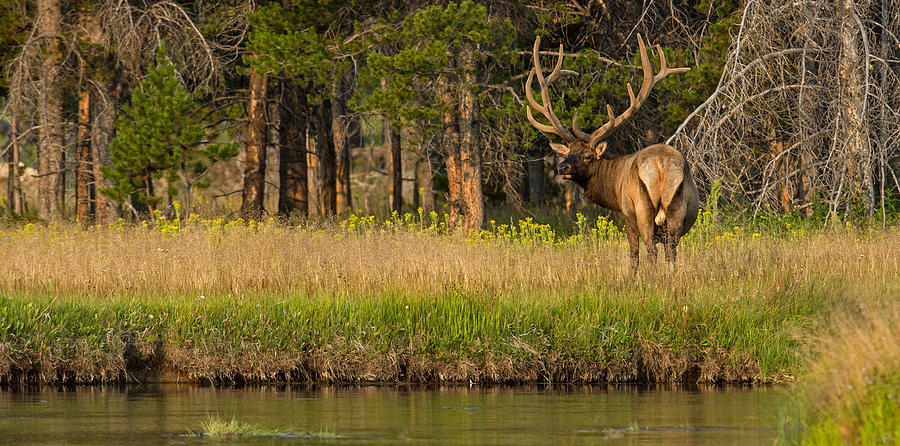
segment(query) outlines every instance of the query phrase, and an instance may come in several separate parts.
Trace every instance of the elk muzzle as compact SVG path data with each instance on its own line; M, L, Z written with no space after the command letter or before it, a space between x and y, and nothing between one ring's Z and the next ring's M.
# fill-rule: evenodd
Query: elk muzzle
M557 173L561 178L566 179L571 179L573 172L572 165L568 162L564 160L557 165Z

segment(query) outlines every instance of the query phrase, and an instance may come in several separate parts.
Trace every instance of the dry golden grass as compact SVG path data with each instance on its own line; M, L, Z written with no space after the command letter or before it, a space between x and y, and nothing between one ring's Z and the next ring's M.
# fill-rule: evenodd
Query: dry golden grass
M266 225L259 228L183 228L175 235L166 235L154 230L134 228L81 231L76 230L36 228L0 234L0 288L8 291L73 293L106 296L125 292L142 295L280 293L328 293L347 295L384 291L436 295L449 289L487 295L545 291L549 294L646 286L671 288L675 295L690 294L690 290L706 286L727 287L739 292L777 292L796 283L842 283L853 296L864 300L900 288L900 230L862 234L845 231L824 231L810 235L777 237L742 235L683 243L676 272L671 273L662 261L657 269L646 268L633 276L628 269L624 242L558 247L522 243L482 242L458 237L421 235L413 232L382 233L377 231L364 235L343 234L336 230L305 230Z
M798 409L802 427L808 432L799 436L803 444L826 444L838 437L846 444L879 444L900 442L900 408L898 388L900 377L900 306L894 294L889 304L882 308L869 309L864 306L859 309L863 316L843 314L834 316L829 333L816 339L807 361L807 367L799 389Z

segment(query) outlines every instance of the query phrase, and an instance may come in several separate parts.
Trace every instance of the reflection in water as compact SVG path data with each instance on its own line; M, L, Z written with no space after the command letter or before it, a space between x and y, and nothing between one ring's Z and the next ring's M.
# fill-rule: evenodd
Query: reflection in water
M508 387L413 386L332 386L280 385L222 389L184 385L6 388L0 389L0 443L19 444L74 443L105 444L209 444L210 439L182 435L199 429L211 417L245 422L262 428L296 433L329 432L342 438L241 437L228 442L246 443L445 444L620 444L771 444L775 437L778 411L788 397L785 389L774 387L651 386L532 386Z

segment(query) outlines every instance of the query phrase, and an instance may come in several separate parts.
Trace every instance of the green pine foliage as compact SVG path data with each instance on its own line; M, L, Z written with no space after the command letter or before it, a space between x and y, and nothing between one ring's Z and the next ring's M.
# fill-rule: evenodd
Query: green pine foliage
M17 47L23 43L27 36L26 32L28 28L30 19L29 14L30 12L28 4L15 0L0 0L0 67L4 67L18 52ZM9 81L6 79L4 70L0 70L0 96L6 96Z
M725 58L744 7L743 1L729 0L715 2L708 0L702 0L693 8L699 13L710 16L712 22L703 38L703 45L700 49L697 64L688 50L670 50L666 52L667 59L674 65L691 67L691 71L677 76L672 76L662 81L658 87L660 93L659 110L663 119L662 125L664 134L668 135L674 132L688 114L701 104L715 91L725 64Z
M153 191L152 181L164 177L168 180L169 188L166 192L170 197L178 193L179 182L189 189L195 186L203 186L203 182L198 182L213 162L235 156L238 152L237 143L208 143L208 139L215 136L208 130L210 126L204 119L204 109L184 88L177 77L175 67L166 54L165 48L161 47L154 65L150 67L148 74L133 95L131 104L125 108L116 125L116 136L110 144L110 166L102 168L103 175L116 183L115 187L103 189L102 193L119 202L129 201L154 208L162 198Z
M294 1L289 8L284 8L277 2L269 2L261 5L250 17L251 29L248 40L248 54L244 56L244 65L261 73L272 73L289 77L300 85L311 87L315 92L309 99L313 105L331 97L331 87L336 80L351 67L351 59L340 55L358 52L362 41L346 42L341 28L351 29L350 24L343 25L337 15L340 10L356 3L341 0Z
M477 95L488 94L483 85L509 71L513 58L513 47L516 32L508 18L500 19L489 15L486 7L468 0L460 3L450 3L445 6L432 6L420 9L400 22L391 32L380 33L373 46L381 49L369 52L366 65L359 75L359 85L352 103L358 110L383 113L402 125L437 120L442 105L436 95L439 79L445 80L454 89L467 88L474 89ZM454 62L454 56L469 50L475 55L479 85L464 85L466 73ZM383 79L387 88L380 86Z

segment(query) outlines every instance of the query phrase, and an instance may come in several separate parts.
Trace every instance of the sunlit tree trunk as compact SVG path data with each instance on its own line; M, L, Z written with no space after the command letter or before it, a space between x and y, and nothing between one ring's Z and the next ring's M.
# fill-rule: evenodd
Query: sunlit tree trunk
M115 122L118 112L118 106L121 86L113 90L110 81L101 79L95 81L98 93L92 102L92 123L91 127L92 169L94 183L95 207L95 224L106 225L116 222L121 215L120 207L115 201L108 198L100 191L104 188L114 187L114 183L103 176L100 167L110 165L110 157L109 144L113 135Z
M878 125L878 140L880 173L879 177L880 183L879 191L882 214L882 224L885 225L887 220L885 205L885 188L888 181L885 170L886 156L889 151L888 137L889 132L886 112L889 106L889 98L887 92L889 88L888 67L886 63L883 62L879 64L880 92L880 99L882 103L880 107L880 113ZM880 59L884 61L888 60L890 49L890 37L886 24L890 23L890 18L889 11L891 11L890 4L894 2L888 0L881 0L880 6L881 26L880 37L881 41L879 53Z
M447 202L449 210L449 219L447 223L450 228L456 229L461 227L464 213L464 203L462 195L461 174L459 155L460 137L458 120L454 112L454 107L456 103L454 96L454 91L447 83L446 78L438 82L440 86L439 94L441 99L443 108L441 115L443 134L442 132L441 147L445 152L445 164L448 181L448 191Z
M119 205L102 194L101 189L115 187L114 183L103 176L100 167L110 165L110 158L109 145L114 133L115 121L119 112L121 92L123 87L121 83L116 83L113 76L107 72L93 78L93 91L91 99L91 123L90 127L91 137L91 174L93 181L92 185L94 198L94 222L99 225L107 225L116 222L121 215L121 210ZM102 45L104 38L104 27L96 20L89 20L87 24L90 42L95 45ZM108 56L104 62L108 67L113 65L112 59Z
M76 183L76 217L83 228L89 227L93 214L91 207L92 201L93 168L92 163L91 132L91 96L89 91L83 88L79 91L78 100L78 123L76 149L75 179Z
M475 100L474 86L476 82L476 72L474 48L464 48L459 54L461 61L461 67L464 73L464 82L460 87L460 105L459 132L460 136L459 151L459 178L465 213L463 224L463 229L468 232L481 230L484 222L484 198L482 186L482 176L480 134L478 127L479 108Z
M386 117L383 121L383 128L384 142L385 146L389 148L390 157L389 158L390 190L389 202L391 211L401 212L403 203L402 188L402 163L401 140L401 132L393 126Z
M242 196L241 216L245 219L251 219L260 220L264 211L264 200L266 161L267 131L266 106L267 81L265 76L252 71L250 74L249 111L244 162L244 184Z
M23 211L22 207L21 190L21 186L19 174L19 159L20 155L15 114L10 119L10 130L8 136L8 145L9 153L7 193L7 201L12 212L17 215L21 215Z
M63 196L61 188L64 168L63 157L64 143L63 138L62 99L60 87L60 53L56 45L60 34L61 20L60 2L54 0L37 0L37 19L36 28L43 42L45 51L40 70L41 103L39 105L38 151L39 179L38 202L38 217L48 221L58 221L62 219Z
M413 177L414 175L413 200L413 205L416 209L421 208L427 212L432 211L436 209L433 183L433 173L431 164L425 146L420 146L410 150L414 156Z
M347 128L345 118L345 108L342 97L343 86L345 82L337 82L334 91L334 97L331 101L331 125L335 154L335 210L337 214L341 214L351 207L349 139L347 137Z
M322 203L321 192L321 169L320 162L317 124L318 119L314 114L310 119L310 128L307 129L307 136L306 140L307 148L307 158L308 200L308 215L312 217L315 216L321 216Z
M847 171L844 187L848 194L864 200L870 215L874 210L874 187L872 173L873 164L868 136L869 132L866 118L863 111L868 92L865 89L864 73L867 69L863 50L861 30L857 22L857 14L868 6L862 4L857 10L857 0L841 0L843 23L841 27L841 42L842 50L838 69L840 74L843 103L841 113L843 130L841 139L845 146L846 167ZM833 208L837 207L838 203L834 203Z

